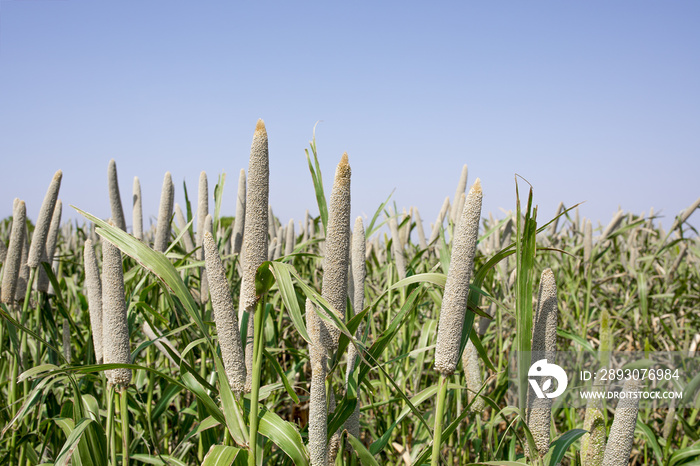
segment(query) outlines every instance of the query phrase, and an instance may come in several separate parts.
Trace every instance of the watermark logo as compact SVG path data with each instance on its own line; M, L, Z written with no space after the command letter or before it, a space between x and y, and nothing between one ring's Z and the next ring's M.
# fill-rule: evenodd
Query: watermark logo
M563 394L567 387L568 382L568 378L565 371L558 365L552 363L548 363L546 359L541 359L532 364L528 372L528 380L533 390L538 398L555 398ZM552 380L556 380L557 386L553 392L548 392L552 387Z
M524 395L526 399L551 402L552 409L583 408L592 400L599 400L612 406L622 398L633 398L639 401L641 409L689 409L694 406L700 395L700 353L674 352L610 352L588 351L524 352L510 351L507 368L509 380L507 398L509 403L514 403Z

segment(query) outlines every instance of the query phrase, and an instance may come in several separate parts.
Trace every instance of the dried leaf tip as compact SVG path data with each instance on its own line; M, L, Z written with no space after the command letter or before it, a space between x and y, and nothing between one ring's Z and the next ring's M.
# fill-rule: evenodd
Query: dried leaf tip
M264 121L261 119L260 118L257 122L255 130L255 133L264 133L266 136L266 129Z

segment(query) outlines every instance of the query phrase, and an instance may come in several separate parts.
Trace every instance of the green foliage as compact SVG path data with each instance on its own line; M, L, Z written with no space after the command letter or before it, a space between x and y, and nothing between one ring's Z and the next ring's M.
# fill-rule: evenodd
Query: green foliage
M224 217L220 217L219 226L225 230L231 228L232 228L233 225L235 221L235 217L231 216L222 216Z
M66 226L57 245L59 268L45 268L55 294L32 292L23 312L21 304L0 304L0 463L106 465L111 457L122 460L124 438L131 464L170 465L240 465L249 463L251 410L257 414L257 455L263 464L308 464L309 335L305 325L304 302L309 297L324 323L341 329L338 352L330 359L327 386L335 391L337 403L328 415L327 436L340 432L343 444L335 464L423 464L429 460L437 436L439 457L447 464L525 465L523 452L529 436L520 419L524 400L508 399L507 356L512 350L530 351L535 277L546 267L553 268L559 289L558 349L574 351L641 350L688 350L700 324L697 307L700 290L700 245L695 231L681 223L673 236L642 216L627 216L608 237L594 242L591 261L583 262L584 222L576 221L570 209L559 214L558 230L539 225L532 188L522 209L516 185L516 211L494 221L483 221L460 349L471 339L481 359L483 413L471 412L465 377L460 367L446 386L443 399L445 416L439 437L434 430L439 378L433 367L437 322L451 249L451 224L439 226L439 239L425 250L417 245L414 219L405 217L398 227L406 239L407 278L399 281L379 216L390 200L381 204L365 229L371 247L366 258L365 307L339 320L321 295L322 249L327 212L315 136L306 155L319 209L317 234L303 243L298 231L294 253L260 266L256 287L265 304L258 322L260 383L257 408L249 395L233 394L226 378L210 304L200 304L200 263L175 238L166 254L153 251L147 244L79 209L96 228L98 258L101 240L113 242L122 252L133 364L96 364L83 271L83 248L91 227ZM633 459L638 464L695 465L700 458L698 375L684 388L684 397L668 417L666 410L640 410ZM542 464L577 464L584 409L562 408L552 414L553 432L558 434ZM224 236L217 238L235 304L240 293L240 258L224 254L234 218L220 215L224 178L215 187L215 214ZM131 368L135 376L120 405L111 399L104 372L119 367ZM360 436L355 438L344 429L356 406L360 407ZM357 348L358 362L346 381L347 349ZM150 322L159 337L155 340L143 334L142 323ZM7 218L0 225L0 240L7 242ZM70 332L65 346L61 330L65 321ZM604 415L609 424L615 412L606 408ZM193 214L187 201L188 223Z

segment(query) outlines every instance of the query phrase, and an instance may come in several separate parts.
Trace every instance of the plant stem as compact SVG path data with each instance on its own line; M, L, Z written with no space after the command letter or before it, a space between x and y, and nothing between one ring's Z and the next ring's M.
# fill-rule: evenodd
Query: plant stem
M117 466L116 457L116 444L114 428L114 393L115 395L114 385L108 383L107 406L106 433L107 434L109 455L111 460L111 466Z
M146 403L146 413L149 431L153 444L157 446L158 443L154 434L152 417L154 385L154 374L148 370L147 402ZM152 346L148 347L146 352L147 366L150 368L154 361L154 350Z
M19 360L19 354L13 358L11 366L11 377L9 389L9 404L11 407L11 419L14 419L18 410L17 402L18 398L17 387L17 380L20 361ZM13 430L10 445L10 463L14 462L14 457L17 439L17 430Z
M128 396L126 387L120 387L121 411L120 413L122 426L122 466L128 466L129 462L129 427L128 404Z
M30 274L28 279L24 302L22 310L21 319L22 324L25 323L30 300L32 287L36 276L37 270L36 268L30 268ZM36 307L39 308L39 306Z
M250 442L250 451L248 459L248 466L256 466L258 421L260 376L261 372L263 348L263 318L265 306L265 297L264 295L257 301L254 317L253 367L251 394L251 405L249 421L250 427L249 444Z
M433 440L433 449L431 462L431 466L437 466L439 463L440 451L442 440L442 436L444 412L447 390L448 378L442 374L440 374L439 380L437 404L436 408L435 421Z
M20 451L19 460L17 464L20 465L26 465L26 451L25 446L26 448L26 443L23 443L21 447L20 446Z
M10 392L9 401L12 408L12 420L16 416L18 409L17 403L22 394L18 394L18 388L17 380L19 373L19 367L22 363L22 359L26 351L27 343L27 336L23 331L20 341L20 347L16 358L14 358L11 368ZM19 320L25 326L33 282L36 274L36 268L30 268L30 273L25 294L25 298ZM11 451L10 462L14 461L14 455L18 433L15 428L13 431L10 443ZM27 381L22 386L26 389L21 393L26 393Z

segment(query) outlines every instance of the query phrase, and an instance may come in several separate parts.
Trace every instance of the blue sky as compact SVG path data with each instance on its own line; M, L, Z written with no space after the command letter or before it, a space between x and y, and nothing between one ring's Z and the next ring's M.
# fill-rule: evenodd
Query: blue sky
M145 212L155 219L164 172L172 172L178 204L184 204L183 180L194 200L200 171L208 172L211 194L219 173L227 173L222 214L234 214L238 172L246 167L256 119L263 118L269 134L272 208L282 223L318 212L305 156L314 126L328 194L336 164L347 150L353 173L353 215L371 215L392 191L398 208L418 206L427 230L446 196L453 197L462 166L469 165L469 185L480 176L484 192L484 210L498 217L515 206L515 173L532 182L541 224L551 218L560 200L569 206L582 201L581 215L606 224L619 206L634 213L661 211L669 219L700 197L700 1L618 1L341 2L106 1L0 1L0 219L10 215L14 197L26 200L29 218L35 219L52 174L59 168L64 172L61 194L65 218L78 218L69 203L102 217L108 217L107 168L110 158L116 159L126 217L131 218L131 188L134 175L141 179ZM700 212L690 222L700 227Z

